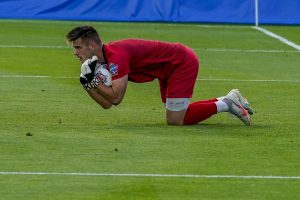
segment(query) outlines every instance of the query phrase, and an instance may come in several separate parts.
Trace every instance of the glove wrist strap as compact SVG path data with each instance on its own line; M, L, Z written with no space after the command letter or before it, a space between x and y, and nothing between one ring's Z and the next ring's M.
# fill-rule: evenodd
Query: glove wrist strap
M101 81L96 75L90 82L83 84L82 85L85 90L88 91L91 89L97 87L100 83Z

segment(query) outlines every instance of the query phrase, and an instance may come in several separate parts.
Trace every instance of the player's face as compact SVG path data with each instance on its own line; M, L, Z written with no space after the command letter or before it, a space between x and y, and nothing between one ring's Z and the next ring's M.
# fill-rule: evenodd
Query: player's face
M82 63L87 59L91 58L94 55L93 50L90 45L84 42L83 42L81 38L79 38L72 42L72 44L74 49L74 54L80 61Z

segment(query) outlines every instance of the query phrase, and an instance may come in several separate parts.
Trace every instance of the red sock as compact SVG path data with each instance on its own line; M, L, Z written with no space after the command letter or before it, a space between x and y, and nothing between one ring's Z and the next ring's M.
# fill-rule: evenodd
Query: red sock
M211 102L211 101L207 103L203 103L203 101L198 101L200 102L196 102L192 103L189 105L185 115L183 124L186 125L190 125L195 124L208 118L217 113L217 108L215 103L214 102L216 101Z
M207 100L201 100L194 103L209 103L219 101L215 98Z

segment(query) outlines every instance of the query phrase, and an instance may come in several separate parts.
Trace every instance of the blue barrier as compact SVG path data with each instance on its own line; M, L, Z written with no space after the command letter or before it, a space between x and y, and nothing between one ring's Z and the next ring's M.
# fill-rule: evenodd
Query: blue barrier
M254 0L162 0L53 0L49 1L33 0L0 0L0 18L11 19L41 19L64 20L85 20L108 21L153 21L176 22L196 22L219 23L233 23L254 24L255 20L255 11ZM300 24L300 0L259 0L259 22L265 24Z

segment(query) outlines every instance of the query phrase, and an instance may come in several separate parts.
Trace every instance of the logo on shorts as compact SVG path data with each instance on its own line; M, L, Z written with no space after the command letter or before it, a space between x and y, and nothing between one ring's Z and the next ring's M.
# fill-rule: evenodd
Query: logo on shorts
M109 70L113 77L114 76L118 74L118 65L114 64L115 63L110 63L109 68Z

